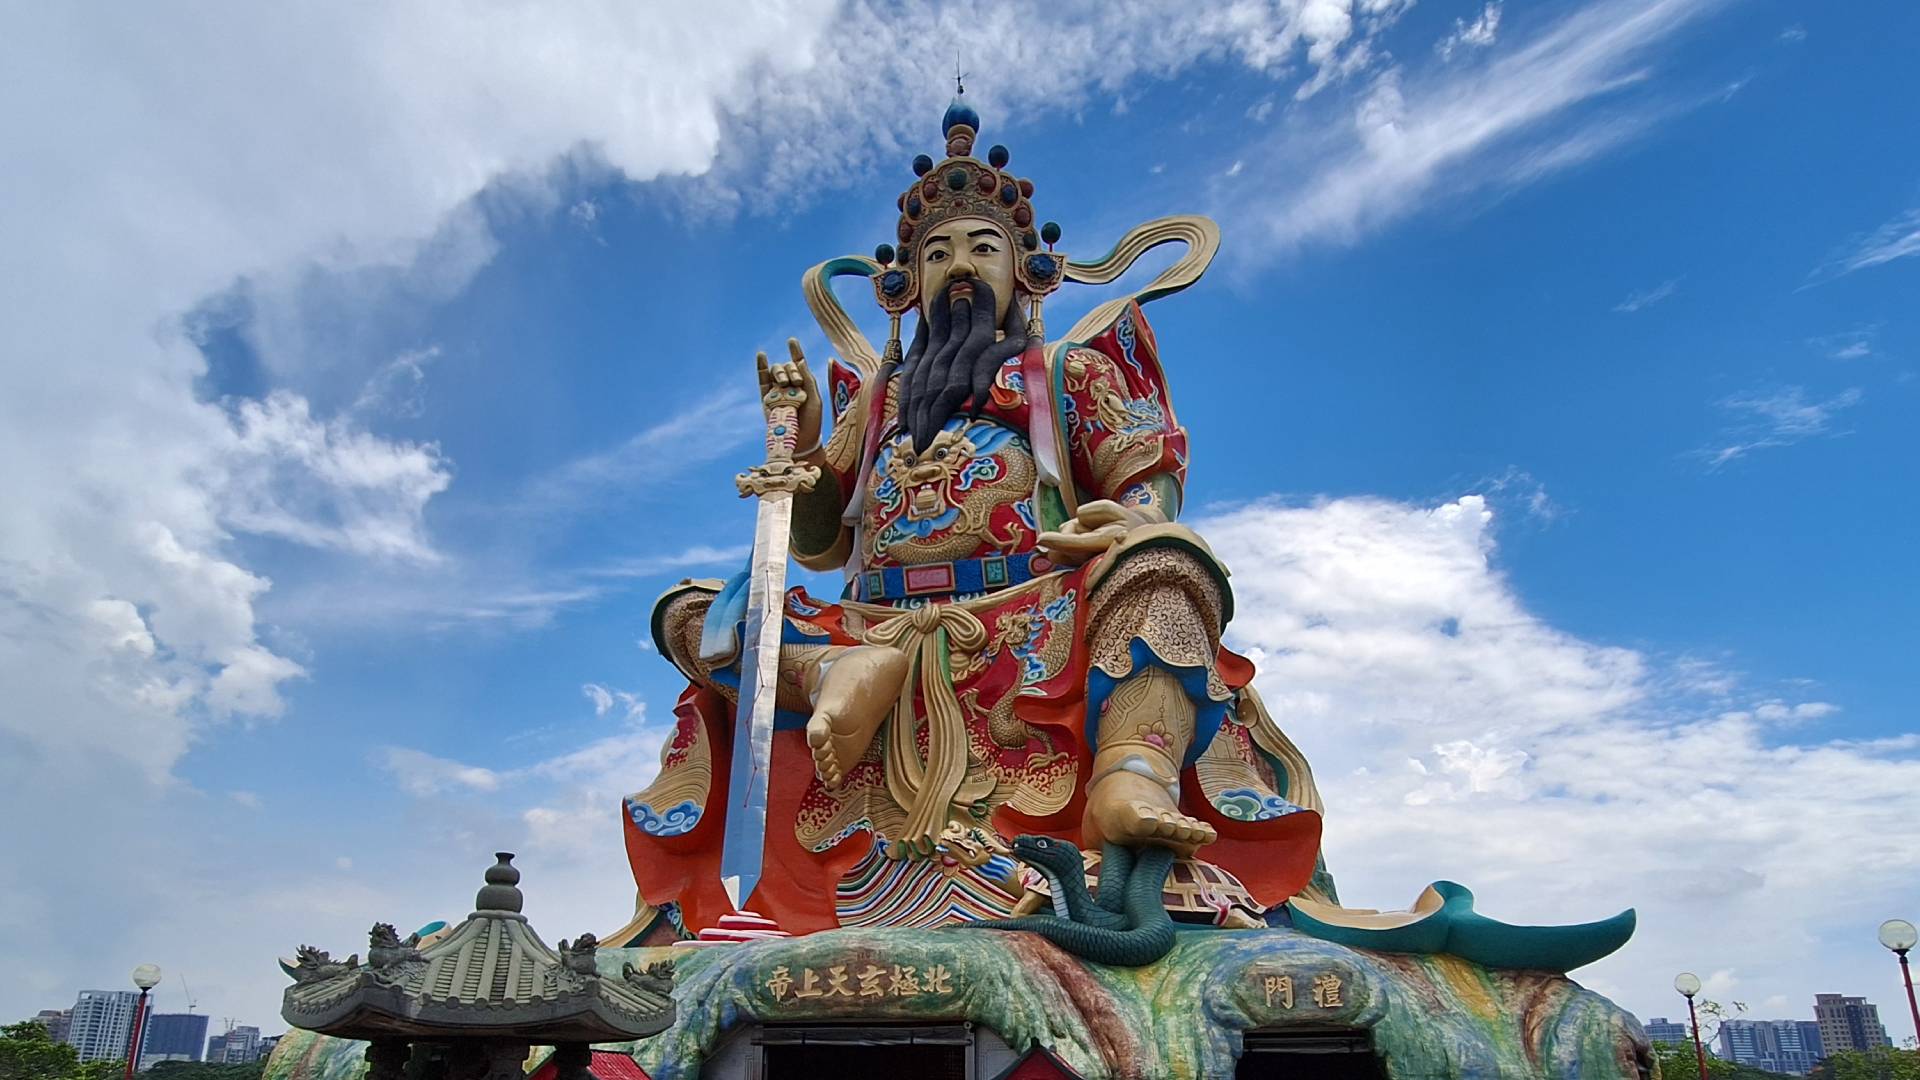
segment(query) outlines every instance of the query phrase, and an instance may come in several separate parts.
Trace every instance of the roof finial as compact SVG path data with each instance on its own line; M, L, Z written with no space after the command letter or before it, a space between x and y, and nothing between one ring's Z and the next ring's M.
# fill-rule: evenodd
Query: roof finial
M966 73L962 72L959 61L956 58L955 67L956 96L963 96L965 92L963 79L966 77Z
M516 913L522 911L523 901L521 892L515 887L520 879L520 871L511 865L512 853L500 852L496 854L497 863L486 871L484 877L487 884L480 889L476 897L476 910Z

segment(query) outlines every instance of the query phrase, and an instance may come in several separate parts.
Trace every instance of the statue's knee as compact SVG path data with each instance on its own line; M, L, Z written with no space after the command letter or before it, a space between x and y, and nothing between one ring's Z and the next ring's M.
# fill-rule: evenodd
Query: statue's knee
M657 602L653 619L656 648L691 681L706 684L715 665L702 660L701 642L705 623L715 594L705 588L687 587L669 593Z
M1174 636L1195 639L1194 643L1217 645L1224 624L1229 599L1220 568L1210 558L1184 545L1165 544L1124 552L1096 586L1089 604L1089 630L1094 639L1128 639L1151 631L1154 637Z

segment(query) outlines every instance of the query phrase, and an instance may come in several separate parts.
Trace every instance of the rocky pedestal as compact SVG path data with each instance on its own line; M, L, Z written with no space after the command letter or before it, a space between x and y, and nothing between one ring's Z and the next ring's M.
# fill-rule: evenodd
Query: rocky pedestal
M669 958L677 961L676 1020L668 1030L626 1047L653 1080L692 1080L729 1030L751 1023L970 1022L991 1029L1015 1049L1042 1044L1086 1078L1231 1077L1247 1031L1349 1030L1367 1034L1386 1074L1395 1080L1454 1078L1640 1080L1651 1067L1647 1039L1637 1020L1605 998L1560 975L1490 970L1451 956L1418 957L1357 950L1281 929L1184 933L1165 961L1135 969L1086 964L1030 934L943 930L840 930L799 937L695 948L603 949L596 959L607 976ZM364 1066L364 1045L292 1031L276 1050L265 1080L349 1080Z

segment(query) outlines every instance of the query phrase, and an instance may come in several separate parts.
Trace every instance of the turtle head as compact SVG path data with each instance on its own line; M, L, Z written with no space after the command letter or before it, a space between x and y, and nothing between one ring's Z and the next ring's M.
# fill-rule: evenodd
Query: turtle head
M1065 878L1083 873L1084 858L1079 848L1069 841L1045 836L1023 835L1012 840L1010 847L1015 858L1038 869L1051 870Z

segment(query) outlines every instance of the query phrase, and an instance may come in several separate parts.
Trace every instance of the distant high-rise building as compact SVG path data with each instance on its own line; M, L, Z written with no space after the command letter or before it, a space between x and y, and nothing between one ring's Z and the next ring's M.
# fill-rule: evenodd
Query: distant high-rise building
M1685 1043L1691 1040L1686 1024L1670 1021L1666 1018L1653 1018L1645 1024L1645 1031L1651 1041L1663 1043Z
M71 1020L71 1010L42 1010L33 1019L44 1027L48 1031L49 1037L53 1042L63 1043L67 1041Z
M67 1042L75 1048L81 1061L107 1060L124 1060L128 1055L133 1019L142 996L134 991L81 991L72 1010Z
M1822 1056L1817 1024L1805 1021L1783 1020L1748 1020L1734 1019L1721 1022L1717 1038L1719 1054L1723 1059L1777 1073L1804 1074L1812 1069Z
M1824 1053L1830 1055L1843 1050L1869 1050L1893 1045L1879 1019L1876 1006L1861 997L1851 997L1838 994L1817 994L1815 1000L1815 1016Z
M216 1063L227 1063L231 1064L248 1063L258 1060L261 1037L259 1028L251 1025L230 1026L222 1035L216 1035L209 1040L206 1061Z
M208 1016L188 1013L184 1014L156 1014L148 1016L139 1068L144 1069L164 1060L200 1061L207 1041Z

